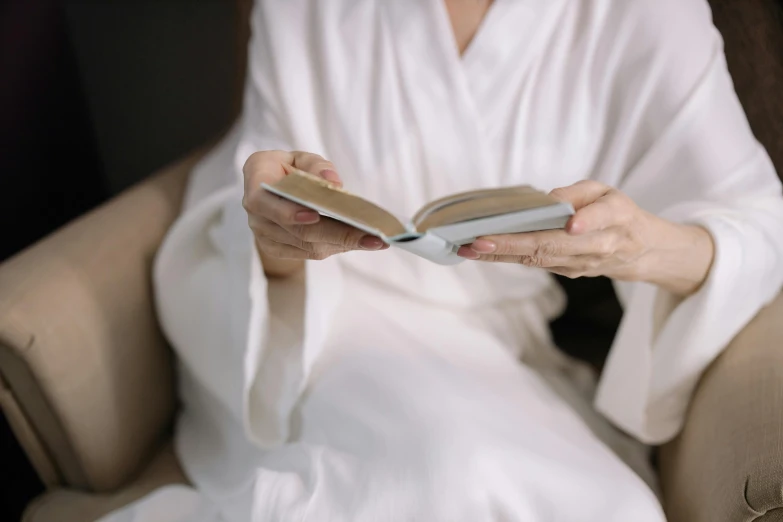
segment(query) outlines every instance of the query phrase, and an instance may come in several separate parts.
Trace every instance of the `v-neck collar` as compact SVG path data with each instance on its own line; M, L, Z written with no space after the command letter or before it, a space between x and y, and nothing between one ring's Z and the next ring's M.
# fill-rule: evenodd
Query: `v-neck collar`
M428 8L432 30L438 33L441 54L446 61L464 68L469 75L471 69L484 63L499 63L514 58L524 44L532 41L538 33L537 27L543 25L547 10L564 2L560 0L493 0L475 34L465 50L460 53L446 4L443 0L394 0L396 4L412 15L416 14L411 4Z
M529 65L541 51L541 37L547 34L552 25L551 17L568 0L495 0L484 20L481 28L462 57L462 69L470 84L473 95L480 98L482 93L491 93L491 85L506 76L503 72L512 69L519 73L525 71Z
M469 180L487 168L487 162L491 161L478 124L478 113L468 86L447 14L441 0L377 0L388 14L390 40L393 46L402 91L410 110L408 116L411 134L427 151L423 156L423 170L435 174L426 177L427 198L435 198L462 189L470 189Z
M433 4L434 8L435 14L440 20L439 26L444 33L450 35L452 44L451 46L458 62L465 64L470 60L470 56L474 47L482 45L482 40L488 38L484 36L489 30L486 26L491 26L493 15L497 6L503 0L494 0L487 9L475 33L469 42L465 50L460 52L458 43L446 4L444 0L434 0Z
M438 170L445 168L459 178L461 172L470 172L474 180L477 172L486 172L481 181L485 186L497 183L500 163L490 148L486 124L482 119L488 103L492 103L492 86L509 67L519 70L514 61L518 61L521 67L530 62L526 46L539 32L536 24L550 6L561 4L564 0L495 0L486 15L465 53L460 55L445 3L441 0L378 0L389 16L391 41L395 44L401 81L423 140L437 140ZM446 186L436 186L431 187L434 193L445 192Z

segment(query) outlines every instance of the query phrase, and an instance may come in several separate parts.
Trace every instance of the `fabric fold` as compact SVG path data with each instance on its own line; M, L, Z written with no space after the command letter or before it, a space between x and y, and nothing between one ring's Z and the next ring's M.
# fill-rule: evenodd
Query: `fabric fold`
M340 268L335 259L317 263L307 262L304 273L282 281L266 281L258 254L254 252L249 286L252 300L245 356L243 421L249 438L265 450L288 442L296 422L294 415L298 400L306 388L311 371L323 348L335 308L339 302L342 288Z
M662 299L676 303L665 291L651 285L635 283L630 291L626 291L626 311L601 379L596 398L596 407L619 426L649 444L660 444L674 437L682 427L690 397L701 375L740 330L768 303L777 295L783 276L780 264L783 251L765 248L768 243L761 232L727 215L725 209L719 207L688 220L706 227L714 238L716 253L710 275L697 293L680 302L670 310L658 329L653 328L657 304Z

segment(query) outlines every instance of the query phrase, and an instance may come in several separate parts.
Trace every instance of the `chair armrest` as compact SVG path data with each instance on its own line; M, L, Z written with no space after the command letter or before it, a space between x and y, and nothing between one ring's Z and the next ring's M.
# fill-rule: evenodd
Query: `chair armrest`
M67 489L55 489L47 492L34 500L26 509L21 522L93 522L110 513L144 497L160 488L175 485L187 485L188 482L179 465L171 441L150 460L149 465L129 483L118 490L110 493L89 493Z
M66 486L94 491L109 491L125 483L159 447L176 405L171 356L155 319L150 274L155 251L178 213L187 176L199 157L200 153L174 165L77 220L0 265L0 399L3 408L17 437L48 486Z
M779 296L772 304L764 309L738 336L704 375L693 398L684 429L678 438L660 449L661 480L668 519L672 522L760 522L783 521L783 296Z

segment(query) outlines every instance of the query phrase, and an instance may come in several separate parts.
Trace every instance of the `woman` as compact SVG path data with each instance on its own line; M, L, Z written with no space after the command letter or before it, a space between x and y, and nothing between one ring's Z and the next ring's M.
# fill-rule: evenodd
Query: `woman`
M736 98L706 0L364 0L260 0L255 7L244 115L229 137L193 172L183 214L160 250L155 272L161 321L180 358L183 411L177 430L177 453L195 488L168 487L107 518L112 521L534 521L664 521L643 445L665 442L681 429L689 397L701 373L757 311L777 293L783 281L783 198L773 166L752 134ZM405 215L438 196L478 187L531 184L573 204L577 211L565 230L482 238L459 250L467 262L445 268L384 245L381 241L263 192L259 184L282 178L286 163L319 175ZM554 348L546 326L562 309L563 299L550 273L573 277L605 275L614 278L626 313L600 380Z

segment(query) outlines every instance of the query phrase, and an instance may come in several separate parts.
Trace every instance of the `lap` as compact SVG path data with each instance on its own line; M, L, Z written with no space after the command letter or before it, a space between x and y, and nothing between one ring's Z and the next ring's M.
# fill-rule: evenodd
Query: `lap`
M397 522L401 520L447 522L476 522L568 520L574 522L664 522L660 507L652 492L592 432L554 390L536 373L521 366L490 379L491 371L472 372L437 355L427 355L411 346L392 352L383 348L345 349L324 360L303 397L297 413L299 425L292 442L269 452L253 464L252 480L222 505L211 505L194 489L168 488L150 496L104 522L220 522L349 521Z
M297 452L297 458L309 459L305 483L323 485L305 493L309 509L327 514L333 505L349 505L358 510L379 509L378 505L410 506L412 513L399 513L392 520L543 520L560 519L576 521L664 520L657 499L648 486L605 445L567 402L537 372L518 364L494 375L485 368L475 372L450 360L409 345L404 347L364 346L345 349L327 360L311 382L300 408L296 443L287 450ZM285 473L266 477L270 484L292 479ZM433 511L422 519L414 514L425 505ZM490 514L505 512L507 518L492 518ZM345 513L339 520L355 520ZM386 520L377 512L372 520Z

